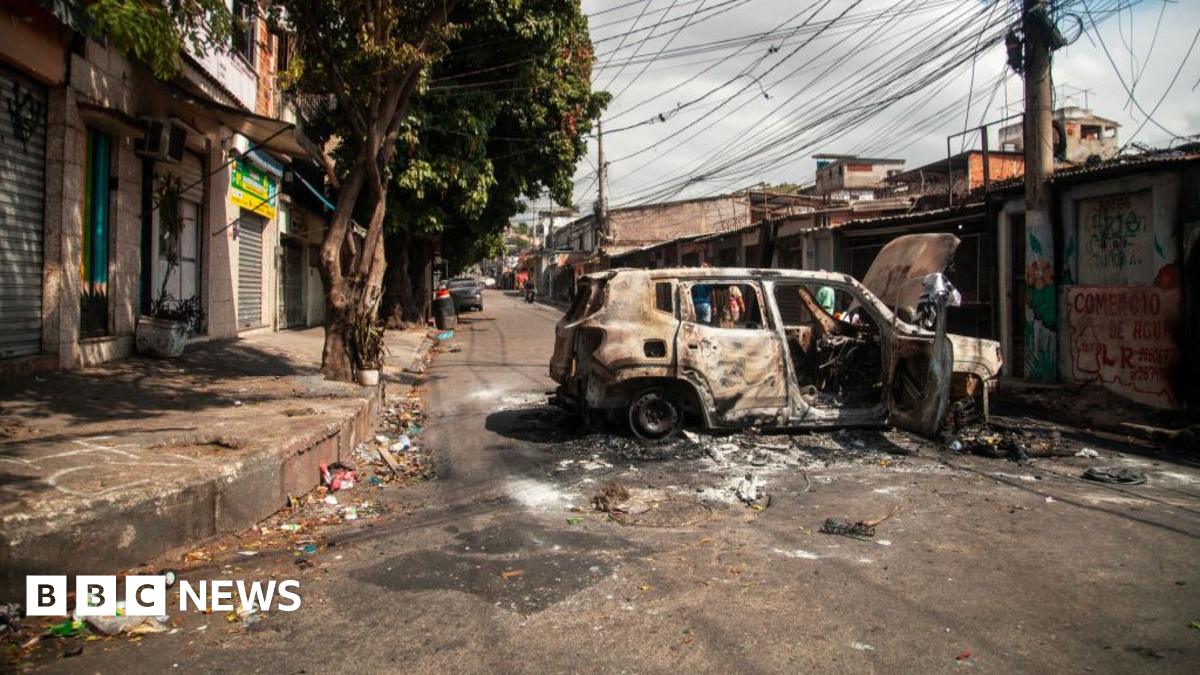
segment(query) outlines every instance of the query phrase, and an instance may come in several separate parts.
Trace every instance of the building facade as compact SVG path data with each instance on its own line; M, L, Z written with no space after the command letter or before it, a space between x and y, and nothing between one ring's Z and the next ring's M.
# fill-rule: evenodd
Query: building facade
M0 373L82 367L132 354L138 319L164 300L195 300L206 316L200 339L233 336L293 323L279 320L281 236L291 234L283 191L286 163L306 157L293 125L279 120L282 105L274 79L283 37L272 33L257 12L247 12L246 32L226 52L183 56L183 71L172 81L161 81L117 50L88 38L87 18L77 4L13 0L0 10L0 283ZM180 231L160 226L161 215L178 213Z

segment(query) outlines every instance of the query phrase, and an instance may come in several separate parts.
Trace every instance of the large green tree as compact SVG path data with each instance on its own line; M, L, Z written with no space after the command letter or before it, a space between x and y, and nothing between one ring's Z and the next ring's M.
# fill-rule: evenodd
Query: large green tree
M291 31L299 56L284 80L291 96L324 113L309 126L319 134L311 151L337 193L336 207L321 247L320 268L326 291L326 319L322 371L327 378L347 380L353 371L346 339L352 322L371 313L380 299L386 266L384 226L401 236L396 255L408 267L407 253L415 247L420 264L428 265L430 235L443 234L447 252L457 257L489 246L506 217L520 207L520 199L546 186L559 202L568 202L574 161L584 151L580 138L599 111L601 100L590 92L591 49L578 0L254 0L258 9ZM169 78L179 72L181 50L225 49L236 23L223 0L96 0L89 9L101 34L148 64L158 77Z
M591 89L592 50L585 18L577 0L512 0L460 4L450 20L459 28L447 44L448 54L430 67L430 79L414 96L393 169L394 182L386 227L389 268L386 278L385 309L392 324L423 321L430 295L427 282L436 241L451 270L502 252L502 233L513 215L546 189L557 203L570 204L574 168L586 149L584 140L608 97Z

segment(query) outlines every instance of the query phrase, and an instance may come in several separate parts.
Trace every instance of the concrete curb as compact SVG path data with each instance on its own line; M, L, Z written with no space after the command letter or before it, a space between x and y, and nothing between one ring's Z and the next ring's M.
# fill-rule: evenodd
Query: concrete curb
M179 549L198 545L212 537L249 528L286 506L289 495L300 496L319 485L319 465L349 458L356 444L372 436L383 401L384 387L375 387L345 416L274 446L229 462L220 472L203 479L126 499L98 500L86 510L59 517L32 517L17 528L0 530L0 599L24 602L26 574L99 574L112 573L148 562ZM420 361L432 342L426 336L415 350L412 362Z

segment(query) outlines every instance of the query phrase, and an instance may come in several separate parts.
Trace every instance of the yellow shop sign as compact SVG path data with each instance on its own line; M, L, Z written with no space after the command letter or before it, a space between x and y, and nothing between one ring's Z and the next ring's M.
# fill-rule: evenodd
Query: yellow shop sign
M232 165L230 188L230 201L235 205L254 212L268 219L273 218L276 212L276 195L278 184L274 178L249 162L237 161Z

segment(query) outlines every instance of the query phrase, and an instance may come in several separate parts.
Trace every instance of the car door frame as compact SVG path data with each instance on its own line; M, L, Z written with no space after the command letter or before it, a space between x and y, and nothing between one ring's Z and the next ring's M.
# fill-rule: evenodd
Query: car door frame
M790 424L795 427L814 428L865 425L884 425L890 416L886 393L879 403L866 407L843 407L831 410L814 407L806 403L801 395L794 364L786 348L787 343L786 328L775 298L775 289L779 286L829 286L835 290L849 293L857 302L857 306L867 312L879 330L880 340L883 387L888 385L888 364L894 349L893 340L894 327L890 323L890 313L880 312L880 304L860 285L835 279L781 276L766 282L776 328L785 347L790 402L789 409Z
M769 310L768 297L760 279L730 276L726 277L682 277L677 280L678 316L679 326L676 333L674 349L677 375L705 388L713 407L710 422L718 426L734 426L756 421L778 425L785 421L790 410L791 388L787 385L786 344L780 336L774 314ZM757 329L718 327L697 323L691 290L697 284L732 284L748 286L757 294L763 326ZM749 340L760 342L768 353L747 352L744 343ZM740 377L741 386L753 388L739 395L732 394ZM721 353L727 351L719 347L729 347L729 354Z

